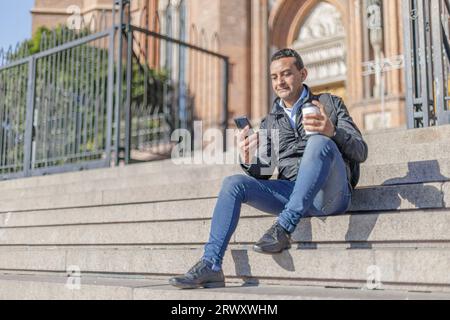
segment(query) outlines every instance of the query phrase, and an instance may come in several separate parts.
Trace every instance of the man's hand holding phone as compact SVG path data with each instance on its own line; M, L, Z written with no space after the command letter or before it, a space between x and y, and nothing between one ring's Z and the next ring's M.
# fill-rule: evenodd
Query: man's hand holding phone
M254 157L255 157L257 149L259 142L259 136L257 133L255 134L249 123L243 128L239 128L240 126L239 124L238 127L240 131L238 135L238 145L241 158L244 164L251 164ZM236 121L237 125L239 123Z

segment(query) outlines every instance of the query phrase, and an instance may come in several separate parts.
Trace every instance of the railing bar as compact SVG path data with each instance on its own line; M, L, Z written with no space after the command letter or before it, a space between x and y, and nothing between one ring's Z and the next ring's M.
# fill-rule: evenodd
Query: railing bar
M37 157L39 157L39 148L42 140L41 127L42 120L45 115L43 111L45 102L44 98L46 85L45 78L46 73L45 71L47 68L46 58L43 58L36 61L36 73L37 81L36 85L35 110L35 114L36 116L33 121L33 125L35 129L34 146L34 152L31 158L31 169L33 169L34 163Z
M119 165L120 157L121 128L121 113L122 103L123 71L123 34L124 18L124 14L123 10L124 0L119 0L119 19L117 36L118 40L117 65L116 67L117 81L115 108L115 115L114 119L115 125L115 145L114 147L115 157L114 161L116 166Z
M103 138L106 154L106 160L108 165L110 165L112 156L111 152L112 146L112 136L114 104L114 69L115 47L115 33L112 31L110 35L109 42L108 60L107 85L107 92L106 113L107 111L106 120L106 127L103 128L102 132L105 132L105 128L106 130L106 137ZM102 122L103 126L104 124L103 120Z
M71 83L71 79L73 75L71 61L72 55L72 51L73 50L69 49L64 52L66 52L65 61L64 63L67 69L67 74L64 75L66 79L64 87L64 108L63 125L63 131L64 131L62 139L62 145L61 147L63 156L67 154L67 146L69 134L68 127L68 116L70 105L70 97L71 89L70 91ZM70 39L70 34L69 37Z
M23 125L23 127L21 131L22 137L22 145L26 144L25 143L26 129L26 114L27 106L26 108L27 100L27 93L28 87L27 89L27 84L25 84L23 98L23 104L21 118L21 122ZM23 171L23 167L24 155L22 152L22 155L20 159L20 164ZM37 85L37 81L35 83L35 89L34 104L36 104ZM37 60L36 63L35 61L36 65L34 72L34 76L36 80L37 80ZM29 78L25 75L29 74L27 73L23 75L26 76L26 81Z
M196 46L180 40L160 34L152 31L148 30L132 25L131 24L131 29L148 35L162 40L168 41L172 43L176 44L207 54L215 56L222 59L227 59L228 57L212 51Z
M108 85L110 76L109 72L109 55L113 54L112 51L107 51L104 49L101 54L102 74L104 75L101 80L102 96L101 100L102 104L99 110L99 122L98 131L99 133L98 144L104 151L108 152L110 146L108 147L106 142L108 138L107 125L105 125L105 121L108 121L107 116L108 109L109 91ZM103 48L109 48L109 42L104 39ZM112 72L111 76L114 77L114 75ZM111 39L108 40L111 41Z
M6 102L4 99L0 99L0 147L1 149L3 145L4 133L3 126L4 110L6 106ZM2 96L6 96L6 84L4 79L4 75L8 72L6 71L2 72L0 72L0 95ZM0 167L4 164L2 159L3 151L0 157Z
M443 25L441 24L443 36L443 42L447 57L447 58L450 62L450 44L448 38L448 37L445 30Z
M43 131L43 144L42 159L45 159L47 156L47 148L49 129L49 120L51 116L50 104L51 104L51 76L52 60L52 56L47 56L48 65L46 71L46 77L45 108L45 112L42 118L42 128L39 129Z
M55 127L54 131L55 133L53 137L53 153L59 156L59 143L58 142L61 136L59 131L60 125L61 102L61 95L62 93L60 85L60 76L65 74L62 71L61 63L62 53L65 51L61 51L56 54L56 70L55 75L56 79L55 84L56 87L54 93L55 91Z
M69 50L63 50L62 53L62 90L61 95L62 103L62 107L60 119L60 128L59 151L60 155L65 155L65 149L66 129L67 125L65 120L67 112L67 98L66 100L67 92L67 80L68 62L69 54ZM68 40L64 36L63 43L64 43Z
M17 74L17 68L16 68L12 70L11 84L10 97L12 101L12 102L8 107L7 116L8 130L7 141L5 158L6 164L11 164L11 152L14 152L13 151L12 144L13 146L12 139L13 133L12 131L14 119L13 118L13 110L12 105L14 105L18 102L15 99L17 84L15 81L15 77Z
M433 57L432 72L434 84L434 95L435 99L433 108L436 108L437 124L444 124L445 122L443 115L444 109L444 97L445 93L444 76L444 67L443 63L444 57L442 47L444 31L441 23L440 14L442 10L441 1L439 0L431 0L431 25L432 29L431 40L434 48Z
M52 54L52 65L51 86L52 90L50 92L52 97L50 107L50 126L48 136L49 137L47 155L46 153L46 158L51 158L54 154L54 145L55 121L57 117L56 112L57 106L56 108L57 92L56 94L57 88L56 84L57 80L56 74L57 74L56 67L57 69L57 54ZM56 46L56 42L53 46L54 47ZM54 40L56 41L56 37Z
M58 52L66 50L86 44L96 40L100 38L106 37L110 34L110 30L109 29L104 31L96 33L97 34L88 35L81 38L73 41L45 51L43 51L32 56L33 57L37 59L42 58L42 57L54 54Z
M46 162L54 162L62 160L69 159L77 160L80 158L86 158L103 155L103 151L98 151L96 152L86 152L78 153L70 155L58 156L50 158L46 161L38 161L37 164L43 164ZM85 159L84 159L82 160L87 160Z
M14 164L15 143L14 138L14 130L16 118L16 112L17 112L16 108L9 108L9 115L8 119L9 125L8 144L7 153L6 155L8 164ZM11 92L11 105L18 107L18 93L20 82L19 76L20 74L20 65L18 68L14 68L13 71L12 80L13 84Z
M20 79L20 83L17 90L20 92L19 97L19 103L17 104L16 113L17 111L16 120L15 138L14 145L15 143L14 158L14 162L15 164L19 164L19 158L20 138L20 127L22 112L22 106L24 105L23 100L26 96L23 91L23 86L24 88L23 81L28 79L24 79L24 72L29 71L23 67L25 66L21 66L19 71Z
M95 108L94 119L93 142L93 146L94 150L97 150L98 146L99 131L100 111L99 113L100 106L103 102L103 86L101 86L102 79L103 73L103 43L101 43L101 40L98 40L96 44L95 43L96 53L97 69L95 82L96 84L94 92L94 100Z
M27 64L29 60L29 58L25 58L9 63L8 65L0 66L0 72L3 71L14 68L18 66L23 64Z
M7 128L6 126L9 119L8 118L8 105L9 104L5 103L3 110L2 109L3 121L0 123L1 127L2 135L3 139L2 144L1 165L8 165L6 157L7 145L8 143ZM12 81L11 70L8 70L7 75L5 89L5 96L8 96L8 88L12 88L11 81Z
M24 155L24 164L23 173L25 176L29 176L31 168L32 148L32 133L34 113L34 107L36 90L35 74L36 76L36 66L37 60L31 57L29 61L28 73L27 92L26 115L25 128Z
M81 48L81 57L80 82L80 86L79 95L80 101L77 106L76 115L77 119L76 136L76 144L75 153L81 153L82 135L82 131L83 127L82 125L85 106L85 102L86 98L84 92L85 94L85 90L86 84L85 86L86 72L86 47L84 44Z
M79 95L79 87L80 65L80 46L76 47L77 48L72 48L73 52L73 58L75 77L72 81L72 89L71 104L69 112L70 123L69 125L70 139L68 149L68 155L75 153L76 141L77 112Z
M87 116L86 119L86 127L85 132L87 133L85 145L86 151L88 147L92 136L94 108L96 97L94 93L95 87L94 87L96 71L95 73L95 52L96 48L93 42L88 48L90 51L90 63L89 82L88 80L89 88L88 87L89 100L88 107L86 111Z
M444 0L444 3L447 9L447 11L450 15L450 1L448 0Z

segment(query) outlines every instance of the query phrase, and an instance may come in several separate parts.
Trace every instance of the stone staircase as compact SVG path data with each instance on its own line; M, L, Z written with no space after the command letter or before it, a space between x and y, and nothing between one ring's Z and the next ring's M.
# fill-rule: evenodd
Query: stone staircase
M291 250L275 256L266 256L252 252L251 247L273 222L274 218L244 205L241 220L225 258L224 271L229 282L224 289L185 291L169 287L166 282L169 276L183 273L201 257L203 245L208 238L211 215L223 178L229 175L242 173L237 165L176 165L169 160L123 167L0 182L0 299L293 299L450 299L450 126L409 131L399 130L365 135L370 151L369 159L362 167L361 183L355 193L351 209L347 214L333 217L303 219L293 236L294 245ZM80 288L67 287L72 281L81 281Z

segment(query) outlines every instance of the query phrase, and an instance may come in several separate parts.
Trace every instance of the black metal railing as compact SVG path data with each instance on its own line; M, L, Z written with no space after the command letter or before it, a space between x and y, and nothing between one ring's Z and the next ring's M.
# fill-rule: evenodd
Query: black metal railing
M413 128L425 127L437 125L450 124L450 45L449 41L450 35L450 0L403 0L404 23L405 63L407 109L408 127Z
M172 133L178 129L192 130L194 120L203 120L205 128L219 128L225 131L228 121L228 58L217 53L218 45L208 46L169 36L146 26L134 25L130 15L130 0L115 0L112 12L112 25L107 27L109 13L103 12L86 23L83 19L77 31L66 27L59 27L54 30L40 29L39 43L25 42L15 48L0 52L0 179L6 179L118 165L121 160L127 163L167 158L175 142L170 140Z
M46 174L74 170L102 167L109 165L111 154L111 130L113 105L112 94L114 79L114 27L91 35L76 33L66 28L60 28L51 32L42 32L39 53L28 56L9 51L3 58L0 67L0 112L3 125L0 135L0 143L2 150L0 164L0 177L7 178ZM25 52L26 42L16 52Z
M119 133L121 145L117 151L119 161L123 159L126 163L151 159L159 159L170 156L174 141L171 141L171 133L178 129L193 130L193 122L201 119L204 129L221 128L225 140L228 121L228 76L229 62L227 57L218 53L219 45L217 35L206 36L204 30L197 33L191 32L190 42L186 42L187 28L183 24L183 18L180 19L177 39L169 32L163 33L153 30L162 23L158 12L153 13L153 22L147 18L143 26L135 25L131 22L130 1L122 0L121 20L125 22L123 28L122 47L127 56L126 67L127 72L120 81L124 82L118 86L125 88L123 120L124 126ZM183 1L176 7L182 11ZM142 16L149 17L148 12L143 12ZM172 9L169 5L165 12Z

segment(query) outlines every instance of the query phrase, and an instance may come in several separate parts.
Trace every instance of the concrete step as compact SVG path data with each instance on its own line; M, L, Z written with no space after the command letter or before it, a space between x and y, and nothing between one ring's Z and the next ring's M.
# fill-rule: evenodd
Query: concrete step
M129 245L200 244L207 241L210 228L213 202L204 202L179 202L174 206L157 206L156 212L148 211L146 206L121 210L104 211L100 208L72 209L58 212L28 213L22 218L20 213L12 214L0 232L0 245L23 245L27 246L40 245L54 246L59 245ZM291 240L300 243L344 243L349 242L380 243L387 242L399 244L404 243L415 243L419 246L425 243L450 242L450 210L427 210L423 211L358 214L348 214L329 217L303 218ZM245 206L237 229L232 239L232 243L255 243L273 223L276 217ZM184 206L192 212L186 211L180 214L175 211ZM195 206L209 210L192 210Z
M364 139L372 148L376 148L386 146L399 146L417 144L421 144L434 143L448 140L450 136L450 125L444 125L444 126L425 128L411 130L399 129L376 131L364 134Z
M450 295L446 293L422 293L402 291L368 290L357 290L298 286L261 284L257 285L245 285L233 283L227 283L227 287L218 289L181 290L167 285L167 279L132 279L96 277L81 277L79 287L67 283L67 277L51 275L7 275L0 275L0 299L23 300L157 300L177 300L181 302L174 302L174 307L183 304L182 300L265 300L277 301L282 300L450 300ZM271 307L277 303L270 303Z
M35 196L28 198L19 198L0 202L0 212L5 213L13 211L40 210L45 209L68 208L121 204L131 204L194 199L216 198L220 191L223 179L217 179L202 182L198 182L194 185L190 182L159 185L153 185L146 188L141 187L137 188L94 190L85 190L81 193L66 193L44 196ZM368 211L434 208L443 208L450 204L450 182L440 182L436 183L414 184L362 188L355 191L351 211Z
M108 190L119 190L169 185L192 182L192 184L205 183L236 174L244 174L239 166L230 166L191 166L164 171L133 176L128 176L109 178L90 179L74 182L66 182L62 174L60 184L55 184L35 186L23 186L1 190L0 200L9 201L9 200L70 194ZM382 185L410 184L428 182L441 182L450 181L450 158L438 160L395 164L368 165L362 166L359 188Z
M358 188L363 188L372 186L387 185L416 184L431 182L443 182L450 181L450 158L448 159L441 159L426 161L413 161L401 163L383 164L375 165L363 164L361 167L361 174Z
M340 287L363 287L369 270L374 266L381 272L383 285L390 289L444 291L450 291L450 210L384 213L380 214L356 214L328 217L324 219L316 217L303 219L293 236L293 249L273 257L256 254L251 249L252 243L256 242L273 222L274 219L244 205L243 215L225 258L224 270L228 277L268 279L282 279L310 285L330 285ZM112 211L104 207L69 209L62 211L53 211L14 213L9 216L7 227L0 229L0 269L6 272L19 271L64 272L70 266L76 266L84 273L130 274L145 275L168 275L184 273L202 254L203 243L208 239L210 210L214 204L214 199L127 206L119 206ZM193 210L200 207L207 210Z
M443 142L428 144L420 144L397 146L388 146L377 148L372 148L369 146L368 158L365 165L372 165L413 162L424 161L430 161L438 159L448 159L450 155L448 151L448 146L450 141L445 141Z
M440 177L445 176L448 180L448 163L450 156L446 150L450 140L450 126L443 126L438 128L428 128L409 131L402 130L368 134L365 138L369 145L369 159L362 167L362 186L373 185L377 185L387 180L403 177L404 167L408 164L415 164L417 173L417 167L429 177L430 171L425 170L428 163L434 176ZM15 189L49 186L59 186L63 184L84 183L88 181L106 181L112 186L115 179L148 176L149 180L154 182L159 181L166 182L174 179L178 176L182 179L188 179L190 174L195 175L196 178L229 175L236 171L240 172L235 151L231 151L227 159L234 159L234 164L223 166L210 166L202 164L178 165L171 160L153 162L122 167L68 173L64 174L13 180L0 182L0 190L4 191ZM377 180L373 172L384 171L383 181ZM180 162L192 162L193 159L179 159ZM399 172L394 169L389 169L389 164L396 168L400 168ZM439 165L445 164L442 166L443 172L439 172ZM155 173L154 179L149 178ZM195 173L189 173L192 168ZM174 177L169 174L174 171ZM165 180L164 175L169 176Z
M182 167L174 166L167 170L151 173L144 173L128 176L127 175L105 178L99 175L98 179L92 177L88 179L74 182L68 182L63 179L65 175L61 175L60 183L46 185L32 186L17 186L17 188L5 188L0 195L0 200L9 200L36 197L42 197L56 195L98 191L109 190L118 190L136 188L143 188L162 185L170 185L184 183L190 183L194 184L209 181L236 174L242 174L243 172L239 166L232 166L228 165L204 166L184 166ZM92 171L95 177L96 172Z
M270 216L262 217L246 208L225 258L224 268L227 276L233 277L267 279L276 278L312 285L331 285L341 287L363 287L368 271L375 266L381 271L383 284L392 289L413 290L450 291L450 228L450 211L433 211L333 216L325 219L307 218L303 220L293 235L293 248L285 253L271 257L254 253L251 247L275 220ZM167 275L184 273L202 254L203 243L207 240L210 221L199 216L192 220L147 222L138 220L125 223L107 219L109 223L54 226L15 227L2 229L0 235L0 269L7 271L34 271L63 272L70 266L77 266L84 274L97 273L151 275ZM153 219L165 219L161 213Z
M246 279L286 281L302 285L329 286L337 287L364 288L371 275L380 281L379 288L384 289L442 292L450 292L450 248L398 248L342 249L334 248L300 249L294 248L281 254L270 256L256 253L247 245L232 245L225 256L223 268L226 278L248 280ZM178 247L159 247L145 248L136 246L125 248L97 248L79 247L46 249L40 248L1 250L1 272L50 272L63 273L71 269L80 271L81 275L100 274L148 276L168 276L185 273L199 260L203 253L202 246Z
M16 189L23 188L40 187L52 185L60 185L66 183L84 182L91 180L99 180L123 178L134 177L141 175L170 171L178 169L185 170L207 165L201 164L184 165L182 166L176 164L171 160L164 160L131 165L108 168L79 171L51 175L30 177L21 179L5 180L0 182L0 190Z

